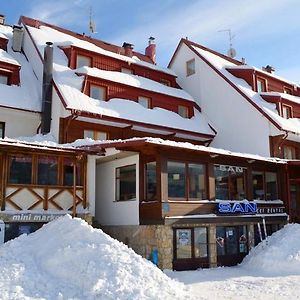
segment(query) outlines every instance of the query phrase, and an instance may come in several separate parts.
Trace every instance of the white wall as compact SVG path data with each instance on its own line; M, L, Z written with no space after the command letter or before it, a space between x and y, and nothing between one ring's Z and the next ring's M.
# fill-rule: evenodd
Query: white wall
M97 164L96 173L96 220L102 225L139 225L139 155L136 154L129 157L118 159L108 162ZM136 200L115 202L115 169L122 166L131 165L136 163Z
M22 136L32 136L37 133L37 129L40 123L40 113L32 113L28 112L5 108L1 108L0 113L0 122L5 122L5 136L7 137L14 138Z
M217 135L211 145L213 147L223 148L234 151L250 153L266 156L270 156L269 142L270 128L270 124L266 118L235 90L219 75L184 44L183 44L172 64L171 68L177 73L179 85L193 96L197 101L202 109L202 113L206 115L217 131ZM186 77L186 61L195 58L196 74Z

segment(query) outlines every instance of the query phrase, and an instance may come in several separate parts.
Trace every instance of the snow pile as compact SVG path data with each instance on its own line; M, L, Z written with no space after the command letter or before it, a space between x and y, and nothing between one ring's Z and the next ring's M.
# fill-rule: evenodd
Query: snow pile
M283 276L284 275L300 275L300 224L288 224L282 229L278 231L268 238L268 242L264 241L250 251L249 255L244 260L241 265L241 266L255 271L259 273L264 273Z
M46 225L41 229L28 236L24 235L0 247L0 299L115 299L189 299L186 288L181 284L170 279L150 262L136 254L125 245L113 239L98 229L94 229L81 219L72 219L68 215Z

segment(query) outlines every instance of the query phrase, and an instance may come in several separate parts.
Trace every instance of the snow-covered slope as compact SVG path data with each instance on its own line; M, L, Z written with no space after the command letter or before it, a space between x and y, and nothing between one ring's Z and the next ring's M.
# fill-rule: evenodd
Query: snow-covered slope
M190 299L184 285L170 279L150 262L142 258L125 245L113 239L98 229L94 229L81 219L72 219L68 215L46 225L38 231L28 236L24 235L0 247L0 299L50 299L138 299Z

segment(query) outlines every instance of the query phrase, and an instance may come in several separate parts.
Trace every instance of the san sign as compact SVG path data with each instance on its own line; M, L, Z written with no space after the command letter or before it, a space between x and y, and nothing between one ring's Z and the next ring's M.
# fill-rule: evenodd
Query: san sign
M221 214L256 214L257 212L257 204L253 202L219 202L217 206L217 212Z

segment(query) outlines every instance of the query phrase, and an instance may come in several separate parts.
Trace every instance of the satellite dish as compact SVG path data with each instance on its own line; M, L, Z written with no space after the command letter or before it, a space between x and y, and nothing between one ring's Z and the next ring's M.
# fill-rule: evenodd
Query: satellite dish
M227 53L229 57L234 58L236 55L236 50L234 48L230 48Z

